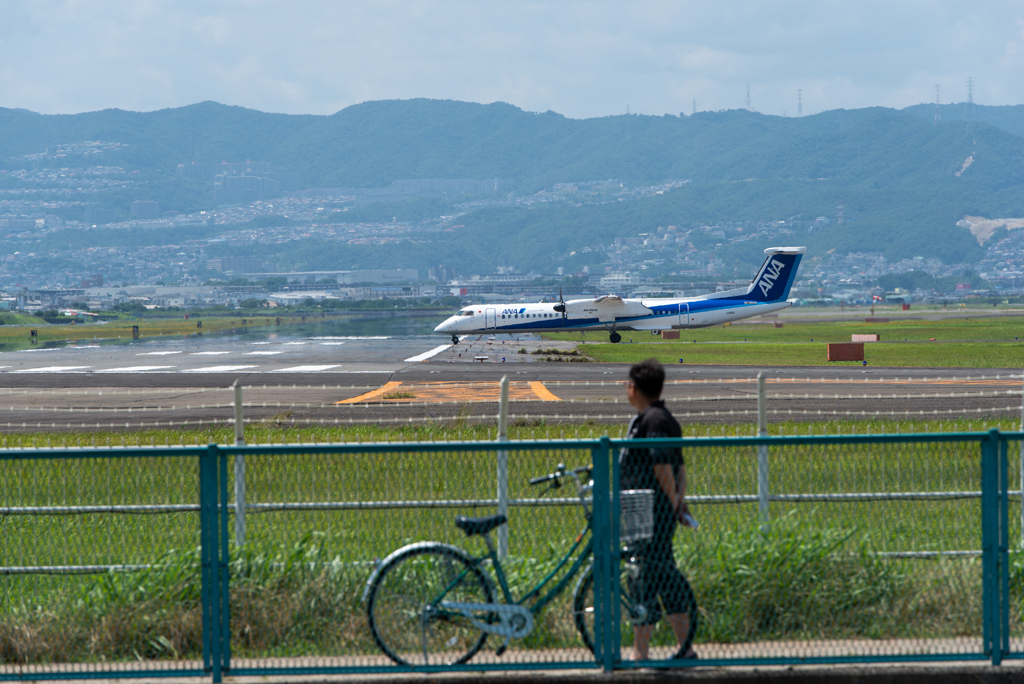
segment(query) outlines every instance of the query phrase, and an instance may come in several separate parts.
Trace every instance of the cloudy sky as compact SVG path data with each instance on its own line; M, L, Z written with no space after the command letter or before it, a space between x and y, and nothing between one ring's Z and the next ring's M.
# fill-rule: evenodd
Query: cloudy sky
M337 0L118 1L114 0L0 0L0 105L48 113L70 113L109 108L152 110L210 100L273 112L327 114L366 100L424 97L482 102L505 101L531 111L553 110L575 119L631 112L656 115L701 110L744 107L748 83L753 108L765 114L797 114L797 89L803 89L803 113L877 105L900 107L934 99L936 82L942 85L942 102L963 102L967 77L975 78L975 101L984 104L1024 103L1024 1L770 2L686 1L474 1L344 2Z

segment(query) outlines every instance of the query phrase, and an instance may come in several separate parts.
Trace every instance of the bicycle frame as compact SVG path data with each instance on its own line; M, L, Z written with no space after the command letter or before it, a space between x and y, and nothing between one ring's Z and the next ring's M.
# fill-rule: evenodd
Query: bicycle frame
M555 567L531 589L524 594L518 601L513 598L502 566L492 541L488 535L483 535L489 551L485 556L474 558L474 566L479 568L488 558L492 562L501 592L505 602L512 605L522 605L536 596L536 601L528 608L535 617L572 582L588 558L592 557L593 541L587 534L591 529L590 520L577 536L572 546ZM582 552L575 558L569 570L555 585L549 592L541 594L545 587L570 561L582 545Z
M583 493L589 488L584 487L576 471L568 471L563 474L575 480L586 520L586 524L576 537L572 546L552 570L517 601L513 597L503 568L490 534L481 535L489 551L483 556L470 556L471 565L457 575L431 604L439 607L445 595L461 582L474 567L480 569L485 561L491 561L505 605L520 606L534 598L538 599L527 609L535 617L572 582L587 560L593 556L593 538L587 534L592 531L592 517ZM550 581L562 571L571 560L572 564L567 572L550 591L542 595L543 590ZM582 550L573 561L573 557L582 545Z

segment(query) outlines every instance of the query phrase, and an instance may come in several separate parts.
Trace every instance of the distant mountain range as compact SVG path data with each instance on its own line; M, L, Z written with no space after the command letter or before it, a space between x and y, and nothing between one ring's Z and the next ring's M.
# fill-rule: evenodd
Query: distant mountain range
M574 121L552 112L530 113L504 103L480 104L422 99L362 103L328 116L270 114L211 102L147 113L110 110L73 115L46 115L0 108L0 169L28 163L15 159L58 145L90 140L116 141L127 145L103 153L103 162L141 171L151 184L149 194L165 192L167 209L177 200L185 211L213 199L173 178L177 163L261 160L298 173L301 187L387 187L393 180L423 178L515 178L516 194L530 194L557 183L614 178L633 185L688 178L692 183L661 196L605 205L485 208L466 215L449 251L474 259L529 268L551 263L549 254L649 231L659 225L742 220L779 220L794 216L833 216L840 201L849 222L794 240L809 243L813 252L881 251L891 258L926 256L953 262L977 260L983 251L968 230L955 225L963 216L1024 217L1024 107L943 105L941 124L934 124L934 105L918 105L901 111L882 108L831 111L800 118L782 118L745 111L703 112L686 117L625 115Z

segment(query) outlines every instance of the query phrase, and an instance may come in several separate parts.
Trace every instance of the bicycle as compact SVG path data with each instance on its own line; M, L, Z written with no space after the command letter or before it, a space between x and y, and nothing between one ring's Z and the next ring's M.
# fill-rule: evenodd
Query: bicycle
M589 479L592 469L589 465L568 470L560 463L555 472L528 480L532 486L551 483L548 491L559 488L566 477L574 482L586 522L570 548L553 569L517 601L513 599L490 532L508 521L502 514L480 518L455 517L455 525L469 537L482 536L488 552L479 558L453 545L437 542L412 543L395 551L382 561L369 578L364 595L370 629L377 646L398 665L445 665L466 663L481 650L490 634L504 639L494 654L501 657L513 639L525 638L533 631L536 617L582 572L574 586L572 603L574 623L586 647L594 653L594 576L592 562L592 509L588 498L593 482L584 483L580 475ZM637 584L644 575L641 561L629 546L621 550L620 589L623 646L632 642L632 625L642 623L650 613L645 606L632 602L631 595L644 594ZM639 527L653 527L651 509L653 491L621 492L622 502L645 500L647 518ZM697 630L696 607L690 591L690 628L682 653L688 649ZM494 581L482 566L490 560L503 601L495 601ZM631 531L622 538L628 542L650 537L650 530ZM568 564L570 569L549 590L545 588ZM631 507L622 506L627 518Z

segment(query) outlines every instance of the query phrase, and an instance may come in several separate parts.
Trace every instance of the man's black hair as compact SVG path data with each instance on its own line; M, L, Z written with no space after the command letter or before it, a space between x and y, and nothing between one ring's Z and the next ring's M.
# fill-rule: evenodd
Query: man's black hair
M662 364L654 358L650 358L632 366L629 372L629 377L635 388L648 399L655 400L661 397L665 376Z

